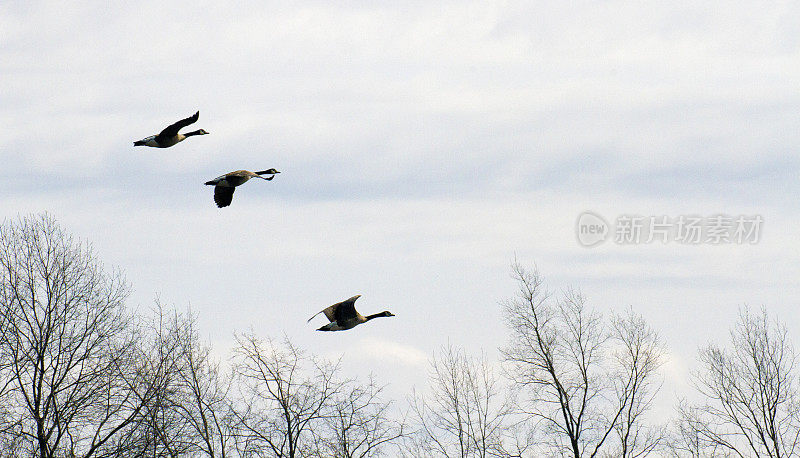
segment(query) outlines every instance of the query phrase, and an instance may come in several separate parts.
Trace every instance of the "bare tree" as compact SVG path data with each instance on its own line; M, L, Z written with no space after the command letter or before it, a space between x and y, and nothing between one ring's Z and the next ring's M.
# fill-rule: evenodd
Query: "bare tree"
M20 441L22 424L21 417L15 409L13 393L15 387L13 373L13 357L9 347L5 345L0 345L0 457L15 456L10 452L21 448ZM0 313L0 335L3 335L11 324L5 313ZM4 281L0 286L0 297L5 297L5 290L7 286Z
M657 372L663 363L663 346L656 332L650 328L642 317L629 310L626 315L613 315L611 322L611 355L613 371L611 375L614 394L612 398L618 405L612 412L621 412L615 421L614 430L617 436L610 456L626 458L634 458L648 455L662 445L666 434L666 429L664 425L653 426L646 421L646 416L661 385L657 384Z
M687 457L695 458L725 456L723 457L735 456L728 449L719 445L704 439L702 431L704 430L703 423L699 421L691 415L685 415L690 412L695 408L683 400L679 404L678 408L679 416L670 432L666 442L665 452L670 456L678 458Z
M312 456L316 441L312 434L312 428L321 427L329 401L343 389L344 383L336 379L340 367L312 358L308 358L286 338L281 346L271 340L263 341L253 335L237 336L236 361L234 368L239 397L232 407L236 422L235 429L236 444L239 452L246 455L286 457Z
M657 389L652 382L661 363L663 351L655 332L649 329L641 318L631 314L624 318L616 317L609 327L600 314L587 309L584 296L572 290L566 291L561 299L555 300L543 290L543 283L537 272L528 272L518 264L513 264L513 273L520 287L518 297L503 304L512 338L503 353L510 366L509 374L520 392L526 396L525 411L535 422L542 435L543 450L555 455L580 457L585 456L642 456L651 452L660 440L659 429L646 426L644 416Z
M153 315L140 326L141 334L137 340L142 343L139 361L159 382L139 415L121 435L120 448L130 454L146 456L168 456L172 457L201 454L213 457L223 457L228 455L232 447L233 437L230 426L229 403L227 396L227 385L220 380L218 366L210 358L210 347L200 344L192 314L180 314L173 310L167 311L157 302Z
M48 216L31 216L3 223L0 229L0 355L3 359L1 387L9 388L4 415L16 437L16 445L24 454L45 457L60 455L91 457L105 454L114 438L136 418L151 393L150 378L135 371L136 354L135 337L130 331L131 316L123 309L127 288L119 273L105 274L87 245L71 238Z
M183 415L182 403L185 392L180 375L185 368L185 362L182 356L182 350L185 322L176 312L166 312L158 300L151 316L139 319L137 329L137 349L136 364L138 371L137 380L131 380L130 388L136 397L148 392L147 398L140 399L143 404L138 415L120 435L116 443L117 451L130 455L178 457L196 450L192 426ZM150 390L140 390L137 381L142 378L152 380Z
M338 378L339 366L306 356L287 340L281 345L250 335L237 338L236 364L230 378L223 381L217 364L211 360L209 347L199 342L193 317L166 310L158 303L154 315L140 319L123 308L128 289L119 273L105 274L89 247L64 233L52 219L42 215L4 223L0 228L0 456L78 457L207 455L214 457L257 455L291 457L330 454L338 456L380 456L384 446L402 434L402 426L389 417L389 403L380 400L381 388L371 378L367 386ZM237 397L228 396L234 379Z
M324 417L325 427L318 436L317 455L341 458L361 458L383 455L384 447L402 437L404 428L403 422L392 420L391 404L380 399L383 387L378 385L372 375L364 385L352 380L331 398Z
M512 400L508 396L486 360L485 356L477 359L468 357L463 351L447 346L431 362L431 392L429 396L414 394L411 399L411 409L416 426L416 432L410 436L405 446L405 454L412 456L475 457L501 457L520 456L527 448L527 440L518 441L519 424L514 421Z
M678 432L671 446L675 454L699 456L721 453L732 456L754 456L787 457L800 454L800 397L795 371L796 355L788 337L785 326L778 322L770 322L767 313L752 314L745 309L740 312L739 319L731 334L730 349L710 345L700 351L701 369L693 375L693 383L704 401L696 406L684 401L679 408Z
M210 346L201 343L196 331L194 319L190 314L183 318L183 326L177 326L178 338L181 343L180 355L183 364L179 373L180 399L176 402L182 417L191 427L191 434L195 439L195 445L198 451L213 458L223 458L229 456L233 448L233 436L229 394L230 383L222 378L218 362L212 360ZM180 317L175 320L180 322Z

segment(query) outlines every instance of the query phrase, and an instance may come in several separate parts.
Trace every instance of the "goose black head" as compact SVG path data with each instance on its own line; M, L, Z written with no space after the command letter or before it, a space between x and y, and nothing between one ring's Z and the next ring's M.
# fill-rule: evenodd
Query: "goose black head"
M365 317L367 321L371 320L375 318L384 317L391 317L395 316L394 314L388 311L385 311L371 315Z
M273 168L271 168L267 170L259 171L255 172L255 175L265 180L269 181L273 179L275 175L276 174L280 173L280 172ZM269 177L261 176L263 175L269 175Z

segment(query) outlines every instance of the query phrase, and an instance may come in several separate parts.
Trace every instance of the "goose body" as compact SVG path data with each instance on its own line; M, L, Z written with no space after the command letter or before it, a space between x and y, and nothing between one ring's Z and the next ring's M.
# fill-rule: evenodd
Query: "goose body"
M207 185L211 185L215 186L214 191L214 200L219 208L225 207L231 204L233 195L236 187L243 184L252 178L260 178L269 181L273 179L275 175L280 172L273 168L266 170L257 172L253 172L245 170L240 170L227 173L205 183ZM269 175L269 177L261 176L263 175Z
M192 116L181 120L167 127L158 134L150 136L138 141L134 142L134 146L145 146L163 148L170 147L182 141L191 136L208 134L206 130L201 129L183 134L179 133L179 130L195 122L199 119L199 111Z
M317 331L338 331L347 330L375 318L382 317L391 317L395 315L388 311L366 316L364 316L355 310L354 303L361 295L357 295L340 302L332 305L326 308L309 318L308 322L321 313L331 322L317 329Z

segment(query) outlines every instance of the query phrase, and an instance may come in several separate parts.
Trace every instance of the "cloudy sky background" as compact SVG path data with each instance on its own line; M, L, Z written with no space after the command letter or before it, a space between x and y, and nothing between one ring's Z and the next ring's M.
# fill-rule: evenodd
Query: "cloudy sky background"
M537 265L553 292L575 286L602 312L632 309L645 315L670 348L659 409L667 414L676 396L687 394L686 377L700 345L725 339L741 305L762 306L787 323L799 342L800 258L798 196L800 192L800 4L745 2L573 2L568 5L521 2L266 2L146 1L123 4L10 0L0 3L0 178L0 218L47 211L73 233L92 242L103 262L123 269L133 288L130 305L148 308L155 298L197 312L200 329L224 357L235 333L250 330L265 337L285 334L305 349L343 358L348 371L376 374L398 396L423 383L429 355L446 342L494 357L506 338L499 302L515 294L508 267L515 256L523 265ZM765 221L758 245L603 245L587 250L575 241L575 219L589 209L612 221L619 215L761 215ZM356 294L360 312L392 311L398 316L344 333L316 333L304 320L323 307ZM274 168L284 172L271 182L252 182L238 190L231 207L217 210L205 181L231 170ZM132 143L200 109L199 127L211 132L168 149L132 148Z

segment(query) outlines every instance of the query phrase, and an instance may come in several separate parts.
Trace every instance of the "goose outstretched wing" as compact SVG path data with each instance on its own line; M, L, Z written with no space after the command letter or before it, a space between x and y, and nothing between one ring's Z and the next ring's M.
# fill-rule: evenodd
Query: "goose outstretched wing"
M359 294L344 301L332 305L320 311L307 320L309 322L320 313L324 313L330 322L335 322L333 321L341 322L345 320L351 319L356 317L357 313L355 310L354 305L355 301L361 296Z
M191 124L196 122L199 118L199 111L192 116L181 120L176 122L162 130L157 136L157 141L164 139L165 140L173 137L178 134L179 130Z
M355 318L357 315L357 313L354 306L355 302L360 296L357 295L348 299L337 304L334 310L334 316L336 321L341 323L348 320Z
M234 187L222 186L215 186L214 191L214 200L216 204L220 208L225 207L231 205L232 199L235 189Z

